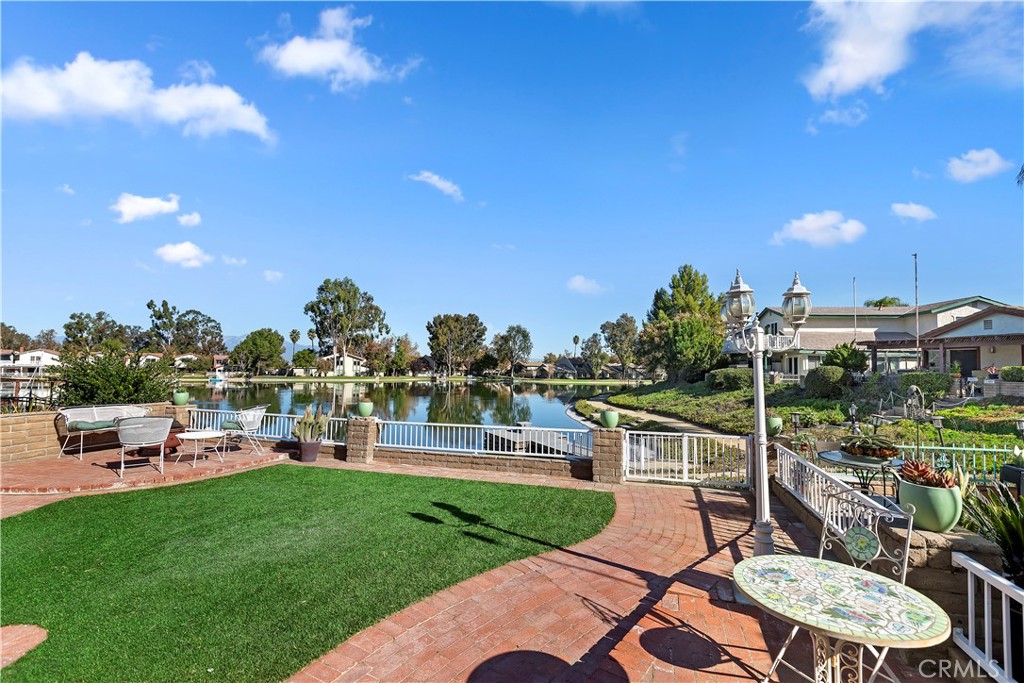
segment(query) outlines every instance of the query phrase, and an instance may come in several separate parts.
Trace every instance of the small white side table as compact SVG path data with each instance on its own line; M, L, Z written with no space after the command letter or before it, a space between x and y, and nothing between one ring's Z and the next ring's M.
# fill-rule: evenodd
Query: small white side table
M195 467L201 448L205 457L207 447L206 442L209 440L217 440L213 447L213 451L218 457L220 462L224 463L223 453L226 447L226 433L222 431L212 430L198 430L196 431L188 431L177 434L178 439L182 441L194 441L194 446L193 467ZM179 453L175 461L176 464L180 459L182 453Z

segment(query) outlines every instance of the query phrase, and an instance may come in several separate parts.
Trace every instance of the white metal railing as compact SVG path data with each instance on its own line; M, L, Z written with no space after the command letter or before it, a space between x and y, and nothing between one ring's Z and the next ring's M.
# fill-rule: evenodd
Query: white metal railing
M259 428L253 435L259 438L289 440L294 440L292 433L296 422L301 416L294 415L266 413L263 417ZM224 421L237 419L238 411L194 408L189 408L189 429L196 430L202 429L219 430ZM328 421L328 425L323 440L328 443L345 444L347 431L347 418L332 417Z
M723 486L750 486L749 460L750 456L750 437L714 434L670 433L630 431L625 434L623 465L625 478L652 481L665 481Z
M931 444L927 445L897 444L902 458L922 459L941 469L951 468L954 463L977 480L985 481L991 478L998 478L999 470L1005 460L1013 455L1013 447L979 447L950 445L946 446Z
M798 374L782 373L780 378L782 383L788 383L799 384L801 381L801 376Z
M508 455L556 458L578 457L593 458L593 439L590 429L561 429L518 426L418 423L390 421L378 421L378 433L375 446L402 450L439 451L458 453Z
M968 592L967 634L961 626L953 629L952 639L967 655L999 683L1009 683L1018 679L1022 672L1013 672L1013 652L1018 648L1024 647L1022 635L1024 631L1024 590L1000 575L962 553L953 552L951 565L967 569ZM993 604L995 599L999 601L1002 644L1000 648L995 647L993 628L995 622ZM981 599L983 610L981 633L978 633L978 580L982 583ZM1016 620L1016 629L1012 624Z
M777 457L776 481L793 495L819 519L824 520L825 507L828 494L838 492L849 492L853 497L858 498L865 504L884 509L878 502L858 491L834 474L815 465L784 446L776 444Z

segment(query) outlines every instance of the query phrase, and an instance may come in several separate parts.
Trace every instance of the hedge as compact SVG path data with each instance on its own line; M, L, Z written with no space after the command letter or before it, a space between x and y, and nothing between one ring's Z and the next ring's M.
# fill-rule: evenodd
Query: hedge
M843 394L844 369L836 366L820 366L809 371L805 378L805 388L808 396L812 398L840 398Z
M750 368L723 368L708 372L705 379L707 387L714 390L721 390L732 391L745 389L749 389L753 387L753 370Z
M899 375L899 393L906 397L910 386L915 385L922 391L927 405L946 396L951 389L953 380L948 374L933 372L912 372Z
M1024 366L1005 366L1000 371L999 375L1001 380L1011 382L1024 382Z

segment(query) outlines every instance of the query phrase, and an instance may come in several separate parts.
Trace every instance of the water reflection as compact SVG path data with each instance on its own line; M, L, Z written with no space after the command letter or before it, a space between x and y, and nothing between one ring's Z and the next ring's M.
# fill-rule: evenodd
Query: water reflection
M428 383L317 383L299 382L288 384L259 384L188 388L197 407L227 410L269 403L268 413L290 414L303 412L308 404L342 417L352 414L359 399L373 401L375 417L386 420L458 424L490 424L513 425L524 421L540 427L570 428L580 426L565 414L565 406L577 400L620 389L616 386L552 385L541 383L522 383L514 385L490 383L432 385Z

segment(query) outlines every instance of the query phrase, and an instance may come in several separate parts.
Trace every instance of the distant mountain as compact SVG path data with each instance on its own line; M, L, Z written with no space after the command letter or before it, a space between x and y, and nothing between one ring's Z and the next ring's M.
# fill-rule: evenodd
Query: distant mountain
M225 336L224 341L226 348L230 351L242 341L246 337L242 336Z

